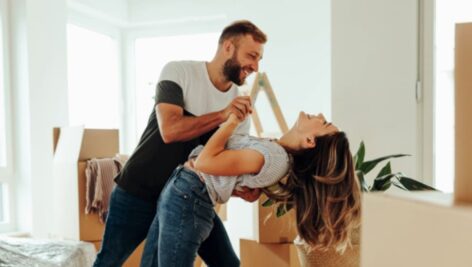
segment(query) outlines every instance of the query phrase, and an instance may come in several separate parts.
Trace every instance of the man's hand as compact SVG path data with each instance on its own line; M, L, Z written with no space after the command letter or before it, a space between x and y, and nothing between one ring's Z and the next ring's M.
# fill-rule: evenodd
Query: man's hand
M246 187L242 187L242 190L233 190L233 191L232 195L235 196L239 197L249 202L253 202L259 199L259 198L261 194L261 190L258 188L253 189Z
M229 117L231 113L236 115L239 120L241 121L245 119L248 114L252 113L252 107L251 100L249 96L239 96L235 98L234 98L232 102L223 110L222 110L225 120Z

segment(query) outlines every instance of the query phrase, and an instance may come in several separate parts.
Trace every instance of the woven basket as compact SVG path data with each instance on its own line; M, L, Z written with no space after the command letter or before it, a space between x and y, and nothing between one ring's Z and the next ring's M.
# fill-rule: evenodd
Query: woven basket
M326 251L318 251L316 250L309 252L308 251L309 246L298 238L297 237L298 241L294 242L297 249L299 259L302 267L360 267L360 244L359 231L356 231L353 235L352 242L352 246L347 248L345 252L342 255L338 253L333 249Z

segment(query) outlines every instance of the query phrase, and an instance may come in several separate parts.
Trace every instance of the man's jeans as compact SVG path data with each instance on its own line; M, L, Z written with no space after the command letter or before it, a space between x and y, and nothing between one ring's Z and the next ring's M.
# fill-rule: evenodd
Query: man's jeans
M239 266L239 261L231 247L223 225L214 210L205 186L195 173L180 166L174 173L169 182L164 189L158 201L158 212L149 231L141 265L142 267L155 266L161 266L192 267L196 256L198 252L209 266L223 266L228 267ZM215 257L220 257L219 261L214 261ZM215 235L219 236L217 244Z
M101 249L93 266L96 267L112 267L121 266L136 248L146 237L150 225L155 215L156 205L153 201L147 201L129 194L119 187L117 185L111 194L110 201L109 212L107 217L105 230L102 243Z
M122 265L135 249L146 237L151 224L156 216L156 203L147 201L129 194L117 186L111 194L109 211L101 248L93 267L99 267L110 266L114 267ZM213 223L213 228L209 236L201 245L198 253L209 267L218 266L239 266L239 260L235 254L223 225L218 216L214 216ZM174 174L179 170L177 169Z

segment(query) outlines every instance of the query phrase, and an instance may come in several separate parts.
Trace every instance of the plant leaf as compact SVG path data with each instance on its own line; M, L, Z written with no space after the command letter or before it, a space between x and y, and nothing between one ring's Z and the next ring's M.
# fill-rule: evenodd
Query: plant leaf
M391 173L386 175L378 177L374 180L374 182L370 191L372 192L377 191L386 191L392 184L392 178L396 178L396 174L391 174Z
M408 154L393 154L395 155L390 155L378 158L373 160L367 161L361 164L361 165L358 169L362 171L365 175L366 174L376 167L377 164L385 160L392 158L396 158L400 157L411 156Z
M364 175L361 171L356 171L356 174L358 178L361 188L361 191L364 192L368 192L369 190L369 188L365 180Z
M355 155L354 155L352 160L355 168L357 171L357 164L358 158L357 154Z
M269 198L263 202L262 205L264 207L268 207L272 206L275 202L273 199Z
M277 208L276 213L276 217L280 217L284 215L293 208L293 205L288 203L281 203Z
M279 192L277 191L281 190L281 188L279 184L280 183L276 183L271 185L265 188L268 190L269 190L269 191L274 193L275 192Z
M363 141L361 141L359 148L354 157L355 167L356 170L358 170L363 163L365 155L365 145Z
M430 191L438 191L438 190L432 187L427 185L408 177L406 177L400 174L397 178L399 183L408 190L411 191L425 191L423 190Z
M398 182L398 178L395 183L394 181L392 184L398 188L404 190L404 191L408 191L402 184Z
M390 161L381 169L381 170L377 176L376 178L378 178L392 173Z

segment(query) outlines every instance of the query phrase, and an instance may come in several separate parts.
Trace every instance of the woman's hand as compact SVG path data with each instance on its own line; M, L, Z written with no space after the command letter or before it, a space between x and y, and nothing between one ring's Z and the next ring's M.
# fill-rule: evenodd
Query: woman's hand
M235 129L247 116L246 115L243 119L239 119L234 113L231 113L228 118L221 126L221 128L231 128Z
M229 123L234 124L238 124L242 122L244 120L241 120L233 113L231 113L228 118L227 121ZM247 117L245 115L244 119Z

